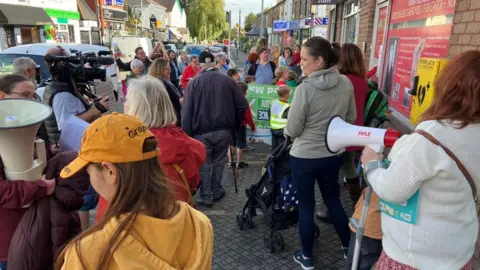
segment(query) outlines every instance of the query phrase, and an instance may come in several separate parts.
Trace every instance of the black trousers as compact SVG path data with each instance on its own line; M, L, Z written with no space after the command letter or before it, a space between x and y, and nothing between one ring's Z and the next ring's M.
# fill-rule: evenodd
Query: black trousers
M284 143L286 138L284 136L284 129L277 130L271 129L272 139L271 151L273 152L278 146L283 144Z

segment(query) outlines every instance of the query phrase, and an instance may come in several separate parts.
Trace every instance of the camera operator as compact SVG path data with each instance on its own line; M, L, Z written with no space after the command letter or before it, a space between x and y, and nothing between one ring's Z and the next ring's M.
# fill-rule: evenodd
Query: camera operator
M110 108L110 98L107 96L95 101L92 106L87 101L79 92L73 80L73 75L70 69L68 61L56 61L53 63L47 63L52 75L52 83L46 87L43 97L43 102L53 108L53 116L46 120L47 129L50 141L58 142L61 130L63 129L70 116L74 115L87 122L90 123L99 117ZM59 46L48 50L46 55L50 54L53 56L69 56L69 53Z

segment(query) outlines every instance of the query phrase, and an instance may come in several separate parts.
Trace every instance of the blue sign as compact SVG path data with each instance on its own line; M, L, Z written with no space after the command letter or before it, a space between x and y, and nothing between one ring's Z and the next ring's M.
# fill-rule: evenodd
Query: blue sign
M119 6L123 6L124 4L124 0L115 0L115 5Z
M328 17L323 17L325 18L321 18L322 24L323 25L328 25Z
M289 25L288 29L292 30L300 28L299 27L299 21L292 21L288 23L290 24Z
M105 0L105 4L108 5L113 5L112 0Z
M281 21L277 20L279 21L274 21L273 26L273 31L276 32L282 32L288 30L288 22L286 21Z

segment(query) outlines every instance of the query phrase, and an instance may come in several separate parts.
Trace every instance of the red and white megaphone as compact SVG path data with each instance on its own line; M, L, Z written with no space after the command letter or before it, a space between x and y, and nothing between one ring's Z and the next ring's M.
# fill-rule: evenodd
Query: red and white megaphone
M328 152L336 153L342 149L353 146L367 146L378 153L382 153L385 147L392 147L393 145L400 136L400 132L392 129L382 129L351 125L346 122L338 115L331 118L328 123L325 135L325 141Z

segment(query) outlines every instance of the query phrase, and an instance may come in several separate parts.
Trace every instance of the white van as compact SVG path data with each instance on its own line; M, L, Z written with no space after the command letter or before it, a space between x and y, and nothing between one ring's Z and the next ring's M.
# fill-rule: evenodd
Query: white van
M117 44L120 50L123 54L125 59L129 61L135 57L135 49L138 47L142 47L144 50L147 56L152 52L153 48L153 44L151 39L147 38L140 37L134 36L124 36L120 37L116 37L112 38L111 42L112 46L112 51L114 51L113 44Z

